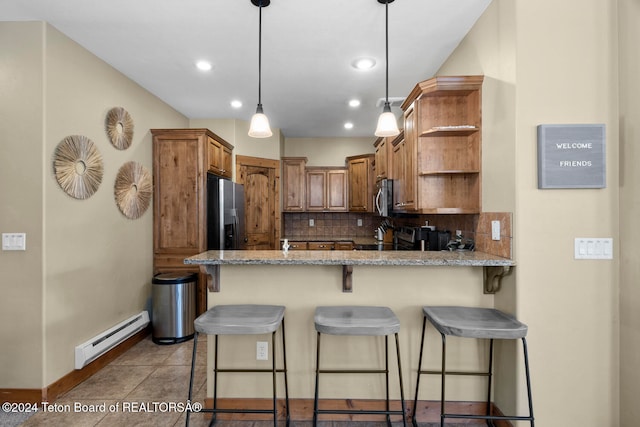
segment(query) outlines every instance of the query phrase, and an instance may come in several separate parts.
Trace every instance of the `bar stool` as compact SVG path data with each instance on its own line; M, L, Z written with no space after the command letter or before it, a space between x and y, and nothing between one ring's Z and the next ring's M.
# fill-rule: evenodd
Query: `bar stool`
M400 321L389 307L356 306L322 306L316 308L314 319L315 327L317 334L316 369L313 426L317 425L318 414L379 414L387 416L387 424L391 426L390 415L401 415L404 427L406 427L404 398L398 334L400 327ZM319 373L368 373L385 374L386 382L386 410L322 410L318 408L319 392ZM327 370L320 369L320 352L321 334L353 336L385 336L385 370L378 369L356 370L339 369ZM401 410L390 410L388 355L388 338L390 334L395 334L398 371L401 400Z
M526 338L527 326L511 316L496 309L452 306L424 306L423 311L423 323L416 389L412 419L413 426L417 427L416 417L419 385L421 374L434 374L441 375L441 420L440 425L444 426L445 418L472 419L481 419L486 420L487 424L493 426L493 420L514 420L529 421L532 427L534 422L528 356ZM529 416L499 416L491 414L491 396L493 345L495 339L522 339L529 410ZM477 415L446 413L445 408L445 381L446 375L471 375L488 377L486 409L485 415ZM490 339L489 354L489 364L487 372L464 372L446 371L446 336L482 339ZM432 324L441 335L442 341L442 365L439 371L422 371L422 363L426 324L427 320Z
M219 305L211 308L197 318L194 322L195 333L192 358L188 400L192 399L197 343L199 334L213 335L215 339L214 370L213 409L203 409L199 412L213 413L213 417L209 425L213 425L216 420L216 413L272 413L274 418L274 426L277 426L276 379L276 372L284 373L286 423L288 427L290 419L286 359L284 306L264 305ZM217 404L217 374L231 372L267 372L272 374L273 402L273 409L218 409ZM218 368L218 335L254 335L271 333L271 369L224 369ZM283 369L276 369L276 330L281 327ZM186 426L189 425L190 410L187 410L186 419Z

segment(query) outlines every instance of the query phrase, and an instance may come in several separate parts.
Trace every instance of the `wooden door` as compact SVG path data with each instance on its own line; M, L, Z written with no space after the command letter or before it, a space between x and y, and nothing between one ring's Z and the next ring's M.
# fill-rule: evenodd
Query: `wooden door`
M279 197L279 172L280 168L279 161L245 156L236 156L236 182L244 185L245 199L245 220L246 250L271 249L277 249L280 232Z

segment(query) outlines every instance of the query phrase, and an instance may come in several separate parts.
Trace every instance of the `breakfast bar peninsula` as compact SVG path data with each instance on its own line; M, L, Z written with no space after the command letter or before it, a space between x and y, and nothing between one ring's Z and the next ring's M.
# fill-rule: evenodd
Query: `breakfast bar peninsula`
M401 321L400 338L405 394L410 397L415 386L422 321L422 305L462 305L480 307L494 307L494 293L500 289L501 278L510 273L515 265L513 260L481 252L463 251L284 251L280 250L238 251L211 250L185 259L185 264L199 265L209 278L208 307L223 304L272 304L285 306L289 392L293 402L293 419L306 419L310 416L307 410L314 391L314 364L316 335L313 318L315 307L323 305L358 305L389 306ZM359 366L381 366L384 362L384 346L361 337L349 337L347 346L343 340L327 337L322 365L354 368L354 354ZM342 378L324 380L321 386L329 396L344 397L343 405L358 405L358 399L371 400L384 396L384 379L354 374L346 381ZM266 399L270 396L271 384L268 376L253 376L241 381L219 379L220 398L232 406L248 404L244 399ZM220 365L266 367L269 362L256 359L256 341L269 341L268 336L232 336L223 339L234 341L233 350L220 355ZM479 342L452 342L449 346L451 364L457 369L480 369L487 361L480 355L485 353L486 344ZM447 388L448 399L463 401L482 401L486 392L486 382L482 379L468 378ZM421 386L420 399L438 399L438 379ZM432 367L439 364L439 345L425 349L425 360L431 360ZM212 396L212 378L208 378L207 396ZM399 399L400 391L392 386L392 398ZM213 354L213 342L209 340L209 355ZM390 371L396 369L391 361ZM212 366L212 355L207 364Z

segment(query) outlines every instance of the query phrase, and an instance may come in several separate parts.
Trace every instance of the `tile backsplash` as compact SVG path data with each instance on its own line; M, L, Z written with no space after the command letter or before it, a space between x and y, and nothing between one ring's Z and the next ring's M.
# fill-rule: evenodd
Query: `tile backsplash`
M395 228L402 226L412 226L417 227L424 226L426 221L439 230L447 230L451 232L452 238L457 230L461 230L463 237L474 240L476 250L511 259L512 253L512 241L511 228L512 214L508 212L484 212L479 214L433 215L413 215L397 216L389 218ZM342 237L372 237L376 228L381 224L383 218L370 213L320 212L288 213L283 214L284 222L283 235L289 238ZM500 240L496 241L492 240L491 231L491 224L492 220L499 220L501 227ZM359 219L363 225L358 226ZM314 226L309 225L312 219Z
M374 230L380 223L380 217L367 213L327 212L319 212L287 213L283 213L284 221L284 230L283 235L290 238L294 237L309 238L318 236L327 237L366 237L374 235ZM358 220L363 224L358 227ZM311 220L313 220L314 226L310 225Z

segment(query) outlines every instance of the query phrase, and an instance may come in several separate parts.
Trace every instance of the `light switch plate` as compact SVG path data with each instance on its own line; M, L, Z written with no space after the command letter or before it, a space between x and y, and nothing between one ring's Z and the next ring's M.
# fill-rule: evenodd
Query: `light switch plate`
M7 251L22 251L26 250L26 233L2 233L2 250Z
M574 259L613 259L613 238L575 238L574 249Z

